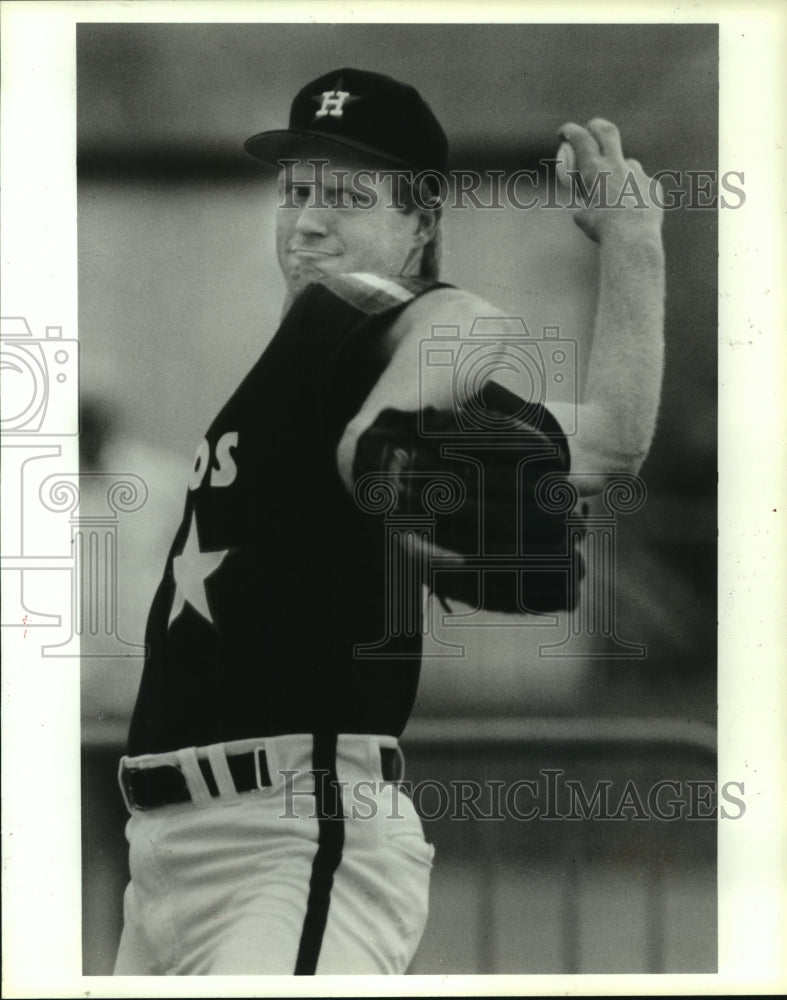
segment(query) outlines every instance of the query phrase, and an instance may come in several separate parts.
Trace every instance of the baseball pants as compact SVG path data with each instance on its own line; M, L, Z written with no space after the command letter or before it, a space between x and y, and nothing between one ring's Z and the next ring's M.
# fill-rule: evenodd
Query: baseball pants
M423 933L427 915L429 882L434 850L425 840L419 817L398 782L384 778L383 754L400 751L393 737L289 735L122 760L121 782L131 815L127 825L131 878L124 897L124 925L114 974L118 975L277 974L384 974L405 973ZM183 774L189 800L142 809L130 801L125 775L165 764ZM228 761L252 750L261 787L239 794Z

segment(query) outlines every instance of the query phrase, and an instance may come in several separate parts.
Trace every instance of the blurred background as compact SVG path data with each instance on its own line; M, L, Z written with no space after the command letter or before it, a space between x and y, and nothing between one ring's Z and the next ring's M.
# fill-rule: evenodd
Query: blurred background
M639 158L646 170L713 171L717 168L717 28L713 25L270 25L83 24L78 26L79 319L83 472L139 475L148 483L148 501L118 524L117 595L119 629L126 641L142 642L145 616L179 518L191 459L210 421L276 330L283 295L272 241L275 198L269 178L241 149L249 134L285 125L292 96L309 80L343 65L378 70L415 84L434 109L450 138L452 169L544 171L541 161L555 155L559 124L602 115L620 126L626 155ZM589 784L606 779L621 789L631 777L645 790L657 781L715 777L716 479L716 212L685 209L665 213L667 268L666 373L656 442L642 471L647 500L632 513L614 512L612 637L565 620L479 616L467 623L433 614L416 713L403 741L412 779L519 780L550 766ZM431 919L412 970L423 973L713 971L716 961L715 826L712 822L541 823L452 821L445 817L423 822L437 850ZM569 212L507 209L445 212L443 277L522 317L536 339L547 325L578 345L579 376L591 342L597 265L594 246L575 228ZM84 974L110 972L119 931L125 871L124 815L114 778L142 662L134 657L83 659ZM591 515L609 514L598 500Z

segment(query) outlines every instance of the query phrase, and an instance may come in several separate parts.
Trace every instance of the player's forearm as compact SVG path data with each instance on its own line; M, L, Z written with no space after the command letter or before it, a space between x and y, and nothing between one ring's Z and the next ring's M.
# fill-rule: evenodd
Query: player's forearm
M577 462L572 463L574 473L637 472L648 452L655 429L661 390L664 348L664 254L659 234L624 234L602 241L600 248L600 281L598 305L588 374L578 415Z
M661 238L662 202L652 194L659 187L635 159L624 159L619 131L610 121L595 117L583 127L569 121L560 128L565 140L560 153L573 163L588 193L604 181L605 197L593 197L573 214L578 227L600 245L600 287L590 364L577 421L577 433L570 438L572 479L582 492L593 492L603 485L599 475L638 471L650 447L656 424L663 368L664 258ZM632 205L632 186L639 196Z

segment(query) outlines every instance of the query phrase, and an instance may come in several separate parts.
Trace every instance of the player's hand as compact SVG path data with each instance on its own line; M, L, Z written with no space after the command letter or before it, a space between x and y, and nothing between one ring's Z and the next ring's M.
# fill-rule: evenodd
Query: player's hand
M584 127L572 122L563 125L559 131L573 151L575 161L574 168L581 179L585 194L579 193L576 200L581 203L589 202L574 213L575 223L593 240L600 243L620 238L660 239L662 220L663 193L658 189L658 182L649 177L637 160L624 158L619 131L613 123L601 118L594 118Z
M488 381L477 397L456 412L428 408L416 413L386 408L357 441L352 477L359 488L379 483L390 489L393 502L389 515L405 524L431 528L431 550L425 554L416 533L402 535L404 547L425 564L433 555L442 557L430 583L440 599L452 598L487 610L511 612L558 610L574 602L567 596L568 575L565 571L567 540L565 515L545 511L536 496L536 483L545 473L568 472L568 454L562 434L542 407L528 404L498 384ZM556 555L555 570L525 570L524 554L541 556ZM471 561L475 571L460 569Z

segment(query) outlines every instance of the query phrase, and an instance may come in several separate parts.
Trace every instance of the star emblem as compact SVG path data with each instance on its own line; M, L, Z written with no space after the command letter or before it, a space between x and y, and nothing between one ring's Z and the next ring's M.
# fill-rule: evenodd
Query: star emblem
M176 584L176 590L168 622L168 626L179 616L186 602L213 625L213 618L208 604L205 582L221 565L229 550L206 552L200 551L196 520L196 516L193 512L188 535L182 554L173 559L173 568Z

